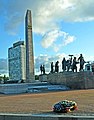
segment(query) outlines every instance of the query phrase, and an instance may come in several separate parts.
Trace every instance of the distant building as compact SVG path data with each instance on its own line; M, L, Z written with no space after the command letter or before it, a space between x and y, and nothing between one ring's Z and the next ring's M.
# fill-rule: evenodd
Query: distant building
M26 66L25 61L26 63L25 59L26 61L25 54L25 46L24 41L20 41L15 43L14 42L13 47L9 48L8 51L8 59L9 73L9 79L12 80L25 80L26 78L26 68L25 64Z

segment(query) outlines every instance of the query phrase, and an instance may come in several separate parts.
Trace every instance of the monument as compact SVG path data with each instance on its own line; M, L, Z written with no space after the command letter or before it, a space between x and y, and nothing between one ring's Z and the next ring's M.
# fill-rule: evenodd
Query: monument
M80 56L77 61L75 56L72 60L72 56L74 55L69 55L71 58L66 61L66 60L64 57L62 63L63 72L59 72L59 69L58 60L55 64L55 72L50 72L49 74L45 74L46 76L46 80L43 74L39 76L39 80L42 81L47 80L45 81L51 84L60 85L64 85L70 88L71 89L94 89L94 62L92 65L92 71L90 65L88 62L85 62L83 57L81 53ZM77 65L75 64L80 64L80 69L78 73L77 69ZM88 63L85 70L84 69L84 63ZM67 69L66 71L66 67L68 67ZM52 71L52 68L51 69Z
M34 71L34 57L33 48L33 44L32 29L32 23L31 10L27 10L25 20L25 35L26 39L25 37L26 41L26 82L29 83L34 82L35 78Z

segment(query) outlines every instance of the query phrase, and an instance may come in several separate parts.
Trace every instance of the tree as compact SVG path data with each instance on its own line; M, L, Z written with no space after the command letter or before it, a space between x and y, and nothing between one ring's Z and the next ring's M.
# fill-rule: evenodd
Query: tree
M39 80L39 75L35 75L35 80Z

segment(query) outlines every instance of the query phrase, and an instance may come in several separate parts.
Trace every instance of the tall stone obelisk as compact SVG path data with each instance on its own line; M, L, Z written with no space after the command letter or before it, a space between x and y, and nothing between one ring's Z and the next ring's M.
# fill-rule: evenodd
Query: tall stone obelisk
M31 10L27 10L25 20L25 35L26 39L25 37L26 41L26 81L27 83L34 82L35 78L34 71L34 57L33 48L33 44L32 29L32 23Z

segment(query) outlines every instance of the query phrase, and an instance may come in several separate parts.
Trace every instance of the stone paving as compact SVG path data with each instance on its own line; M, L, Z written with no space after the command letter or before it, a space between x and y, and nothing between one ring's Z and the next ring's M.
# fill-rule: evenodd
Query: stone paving
M20 113L41 114L39 113L44 114L56 114L52 112L52 108L53 104L59 101L67 99L68 100L72 100L77 102L78 106L78 110L67 114L70 115L87 115L89 116L94 115L94 89L89 89L91 90L83 90L67 91L54 92L40 93L23 94L15 95L5 95L1 94L0 97L0 113ZM64 115L66 115L65 113Z

